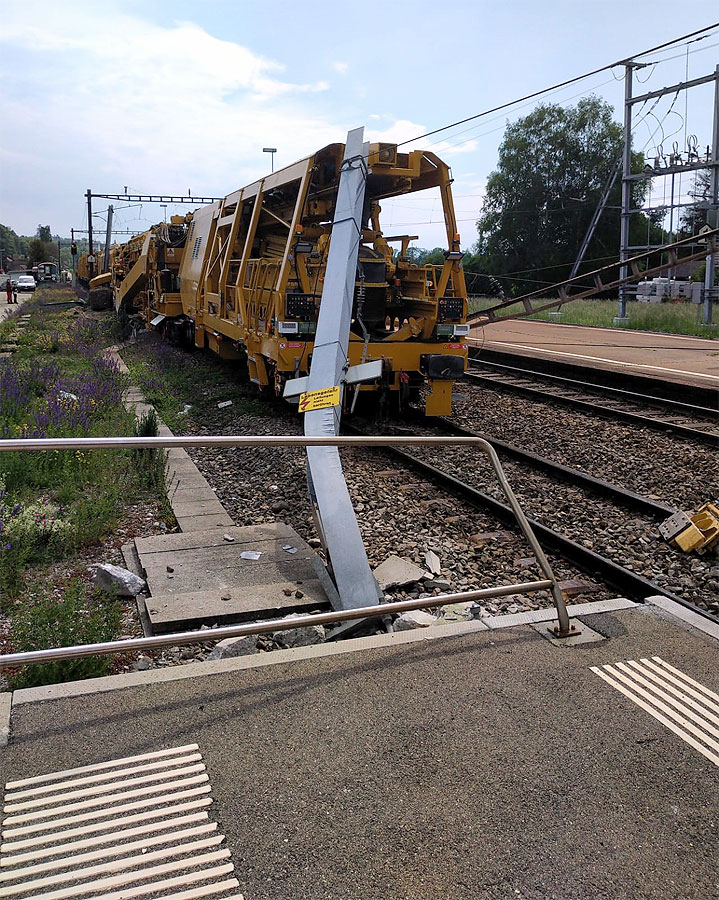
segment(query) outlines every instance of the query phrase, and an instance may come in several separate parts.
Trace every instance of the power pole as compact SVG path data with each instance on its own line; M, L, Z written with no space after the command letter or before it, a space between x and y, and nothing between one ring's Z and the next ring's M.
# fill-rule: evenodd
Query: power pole
M109 268L110 250L110 245L112 233L112 225L114 209L113 205L108 205L107 214L107 222L104 255L104 264L103 271L107 272Z
M620 261L624 263L629 257L629 243L632 184L630 180L631 172L632 97L633 63L628 61L625 66L624 140L622 170L622 203L620 227ZM623 285L619 291L619 299L618 314L612 322L616 325L629 324L626 312L626 289ZM626 278L629 274L627 265L622 265L620 269L620 278Z
M715 67L714 102L712 144L712 165L710 178L711 192L711 205L707 212L707 224L714 228L719 227L719 65ZM716 253L707 257L705 274L702 325L712 326L713 301L716 291L714 287L714 281L717 258Z
M94 273L93 244L92 217L92 194L89 188L86 193L87 201L88 225L88 243L89 269L90 276L92 277Z
M620 243L620 279L627 279L629 272L625 263L631 251L651 249L650 244L633 246L629 245L630 214L643 212L641 208L631 209L631 186L636 182L658 178L672 177L672 197L669 205L662 208L670 211L670 231L674 223L674 209L686 205L681 202L681 197L675 202L673 187L674 175L705 169L711 172L711 191L712 201L709 205L708 221L716 223L718 203L717 198L717 180L719 176L719 66L710 74L668 86L636 96L632 92L632 71L650 64L625 60L625 100L622 199ZM668 166L663 156L661 165L658 157L653 166L646 164L642 172L632 175L631 170L631 110L634 105L669 94L677 94L707 83L714 83L715 96L712 152L701 159L695 149L687 143L687 158L683 159L684 151L670 155ZM713 284L717 253L707 262L704 296L704 324L711 324L711 299L716 293ZM626 312L626 297L629 292L628 288L621 286L619 294L619 315L613 320L616 325L626 325L629 321ZM672 266L683 260L669 259Z

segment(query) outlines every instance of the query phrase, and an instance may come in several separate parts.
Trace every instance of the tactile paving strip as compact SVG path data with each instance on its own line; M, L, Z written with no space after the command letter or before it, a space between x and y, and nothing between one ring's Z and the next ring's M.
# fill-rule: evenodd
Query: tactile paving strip
M603 665L599 667L590 667L592 671L652 716L713 763L719 767L719 695L660 658L655 657Z
M0 897L18 900L65 900L69 898L100 900L128 900L150 896L164 900L193 900L210 896L222 900L241 900L229 849L220 847L225 839L207 813L212 801L209 778L197 743L13 781L5 785L0 854Z

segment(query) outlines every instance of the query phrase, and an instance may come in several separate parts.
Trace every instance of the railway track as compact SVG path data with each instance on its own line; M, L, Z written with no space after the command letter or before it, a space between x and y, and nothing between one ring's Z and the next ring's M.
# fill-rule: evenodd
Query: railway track
M548 374L517 365L486 360L471 359L471 370L464 375L468 382L490 388L548 401L606 417L674 434L713 447L719 447L719 409L715 400L700 399L695 402L688 402L656 393L649 393L599 382L591 382L575 376ZM625 376L629 385L633 383Z
M640 602L650 596L662 595L718 623L719 618L707 610L589 547L527 513L527 504L523 502L525 512L542 546L563 559L574 567L602 581L625 596ZM441 430L455 434L483 437L493 445L501 457L510 459L581 489L611 499L613 504L625 506L657 522L676 511L672 507L623 487L561 464L508 443L468 429L446 420L441 420ZM381 452L401 462L403 466L416 472L471 506L489 512L507 527L516 529L516 521L510 507L504 502L445 470L444 465L439 466L411 452L397 448L384 448ZM443 452L445 460L453 458L447 447ZM511 477L514 489L521 491L521 486ZM358 433L367 433L353 426L344 426Z

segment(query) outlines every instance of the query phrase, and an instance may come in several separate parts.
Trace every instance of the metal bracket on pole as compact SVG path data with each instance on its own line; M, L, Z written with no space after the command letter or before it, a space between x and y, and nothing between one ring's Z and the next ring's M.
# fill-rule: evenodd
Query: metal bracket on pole
M304 429L306 436L335 435L339 432L343 385L346 367L367 174L368 144L363 143L363 127L348 132L340 175L334 219L309 376L304 386L308 392L340 386L338 405L305 412ZM371 570L342 469L338 447L308 447L308 487L314 504L319 530L338 592L340 608L351 609L376 604L383 596Z

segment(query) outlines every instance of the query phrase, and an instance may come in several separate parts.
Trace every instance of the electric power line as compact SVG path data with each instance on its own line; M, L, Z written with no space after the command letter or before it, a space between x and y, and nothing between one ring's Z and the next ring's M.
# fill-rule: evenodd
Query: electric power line
M613 63L602 66L591 71L529 94L512 101L507 102L417 136L400 143L396 146L402 146L434 135L466 123L502 110L585 79L592 76L632 62L636 58L641 57L713 30L719 27L719 21L703 28L677 38ZM647 63L640 66L649 65L652 63Z

